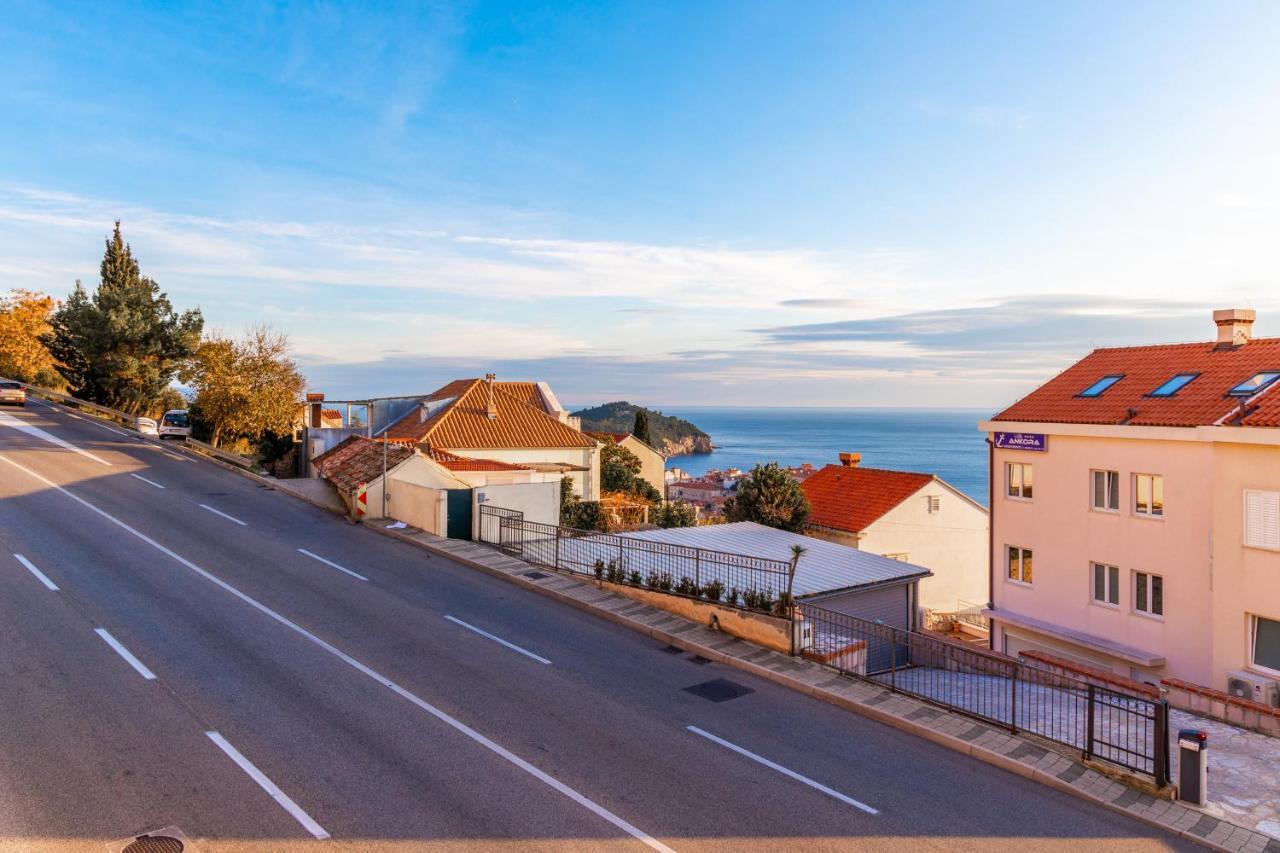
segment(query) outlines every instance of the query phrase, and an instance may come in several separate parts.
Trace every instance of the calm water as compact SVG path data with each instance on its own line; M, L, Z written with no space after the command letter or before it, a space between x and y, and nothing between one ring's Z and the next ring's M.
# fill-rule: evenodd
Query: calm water
M926 410L672 407L661 411L687 419L711 435L718 448L714 453L672 457L667 467L678 467L696 475L713 468L737 467L746 470L761 462L777 461L785 465L837 463L839 451L861 452L864 466L934 473L982 504L987 502L987 452L983 434L977 430L977 422L991 415L987 410Z

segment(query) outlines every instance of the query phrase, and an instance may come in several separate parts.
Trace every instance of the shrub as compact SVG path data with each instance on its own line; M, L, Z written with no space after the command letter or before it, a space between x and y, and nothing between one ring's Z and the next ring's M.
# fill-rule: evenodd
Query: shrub
M713 602L718 602L726 589L722 581L716 579L704 585L702 589L702 595L709 600Z
M617 561L611 560L608 564L606 571L606 579L611 582L622 583L625 579L625 570L619 565Z
M779 593L778 600L775 607L777 615L785 617L789 615L794 603L792 596L788 593Z
M605 562L601 559L597 559L593 567L595 576L599 581L603 577L605 570Z
M648 582L649 588L664 592L671 591L674 583L671 574L664 572L649 575Z
M686 595L695 596L699 593L699 588L692 578L683 575L675 586L675 592Z
M726 603L732 606L737 606L740 597L740 593L736 586L730 588L725 599Z
M642 574L637 570L631 570L628 575L628 583L634 586L640 586L642 581Z

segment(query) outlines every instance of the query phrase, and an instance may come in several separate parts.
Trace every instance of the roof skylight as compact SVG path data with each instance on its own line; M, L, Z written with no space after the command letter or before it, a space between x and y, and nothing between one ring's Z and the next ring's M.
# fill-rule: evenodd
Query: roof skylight
M1235 386L1227 392L1228 396L1237 397L1250 397L1264 389L1280 378L1280 371L1265 371L1256 374Z
M1122 375L1108 375L1099 379L1093 384L1080 393L1078 396L1090 398L1099 396L1124 376Z
M1200 374L1194 373L1182 373L1174 376L1149 393L1149 397L1173 397L1180 390L1196 378Z

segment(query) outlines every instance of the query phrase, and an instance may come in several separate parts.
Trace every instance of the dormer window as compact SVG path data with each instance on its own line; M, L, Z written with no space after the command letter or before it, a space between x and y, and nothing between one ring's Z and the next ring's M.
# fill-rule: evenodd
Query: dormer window
M1151 397L1173 397L1179 391L1197 377L1200 374L1194 373L1181 373L1172 377L1147 395Z
M1250 397L1268 387L1278 379L1280 379L1280 371L1265 371L1256 374L1235 386L1227 392L1230 397Z
M1124 376L1122 375L1108 375L1099 379L1093 384L1080 393L1078 396L1088 398L1098 397Z

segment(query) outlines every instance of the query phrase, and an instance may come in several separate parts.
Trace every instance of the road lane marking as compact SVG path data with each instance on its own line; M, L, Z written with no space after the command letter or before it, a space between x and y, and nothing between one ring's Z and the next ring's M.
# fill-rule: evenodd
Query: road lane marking
M38 427L28 424L5 413L0 413L0 424L29 434L47 442L82 455L103 465L110 466L111 463L60 438Z
M121 657L128 663L146 680L154 680L157 676L107 631L102 628L96 628L95 632Z
M58 586L25 557L20 554L14 554L15 558L21 564L39 580L50 590L55 591L59 590Z
M298 548L297 551L320 562L363 581L368 581L368 578L362 575L324 558L305 549Z
M444 618L464 628L474 632L518 653L526 656L543 664L551 664L551 661L470 624L446 614Z
M135 473L131 473L130 476L159 489L165 489L165 486L140 475Z
M221 735L215 731L205 731L206 736L240 767L248 775L317 840L329 839L329 833L325 830L306 812Z
M676 853L672 849L594 801L533 765L375 670L225 581L90 502L32 470L0 454L0 461L18 469L58 491L192 571L271 619L293 631L354 669L390 690L446 725L492 752L659 853Z
M229 520L241 526L247 526L247 523L236 518L226 513L205 504L200 504L199 506L204 509Z
M819 791L833 798L863 811L871 815L879 815L878 810L761 756L690 724L688 730L739 754Z

